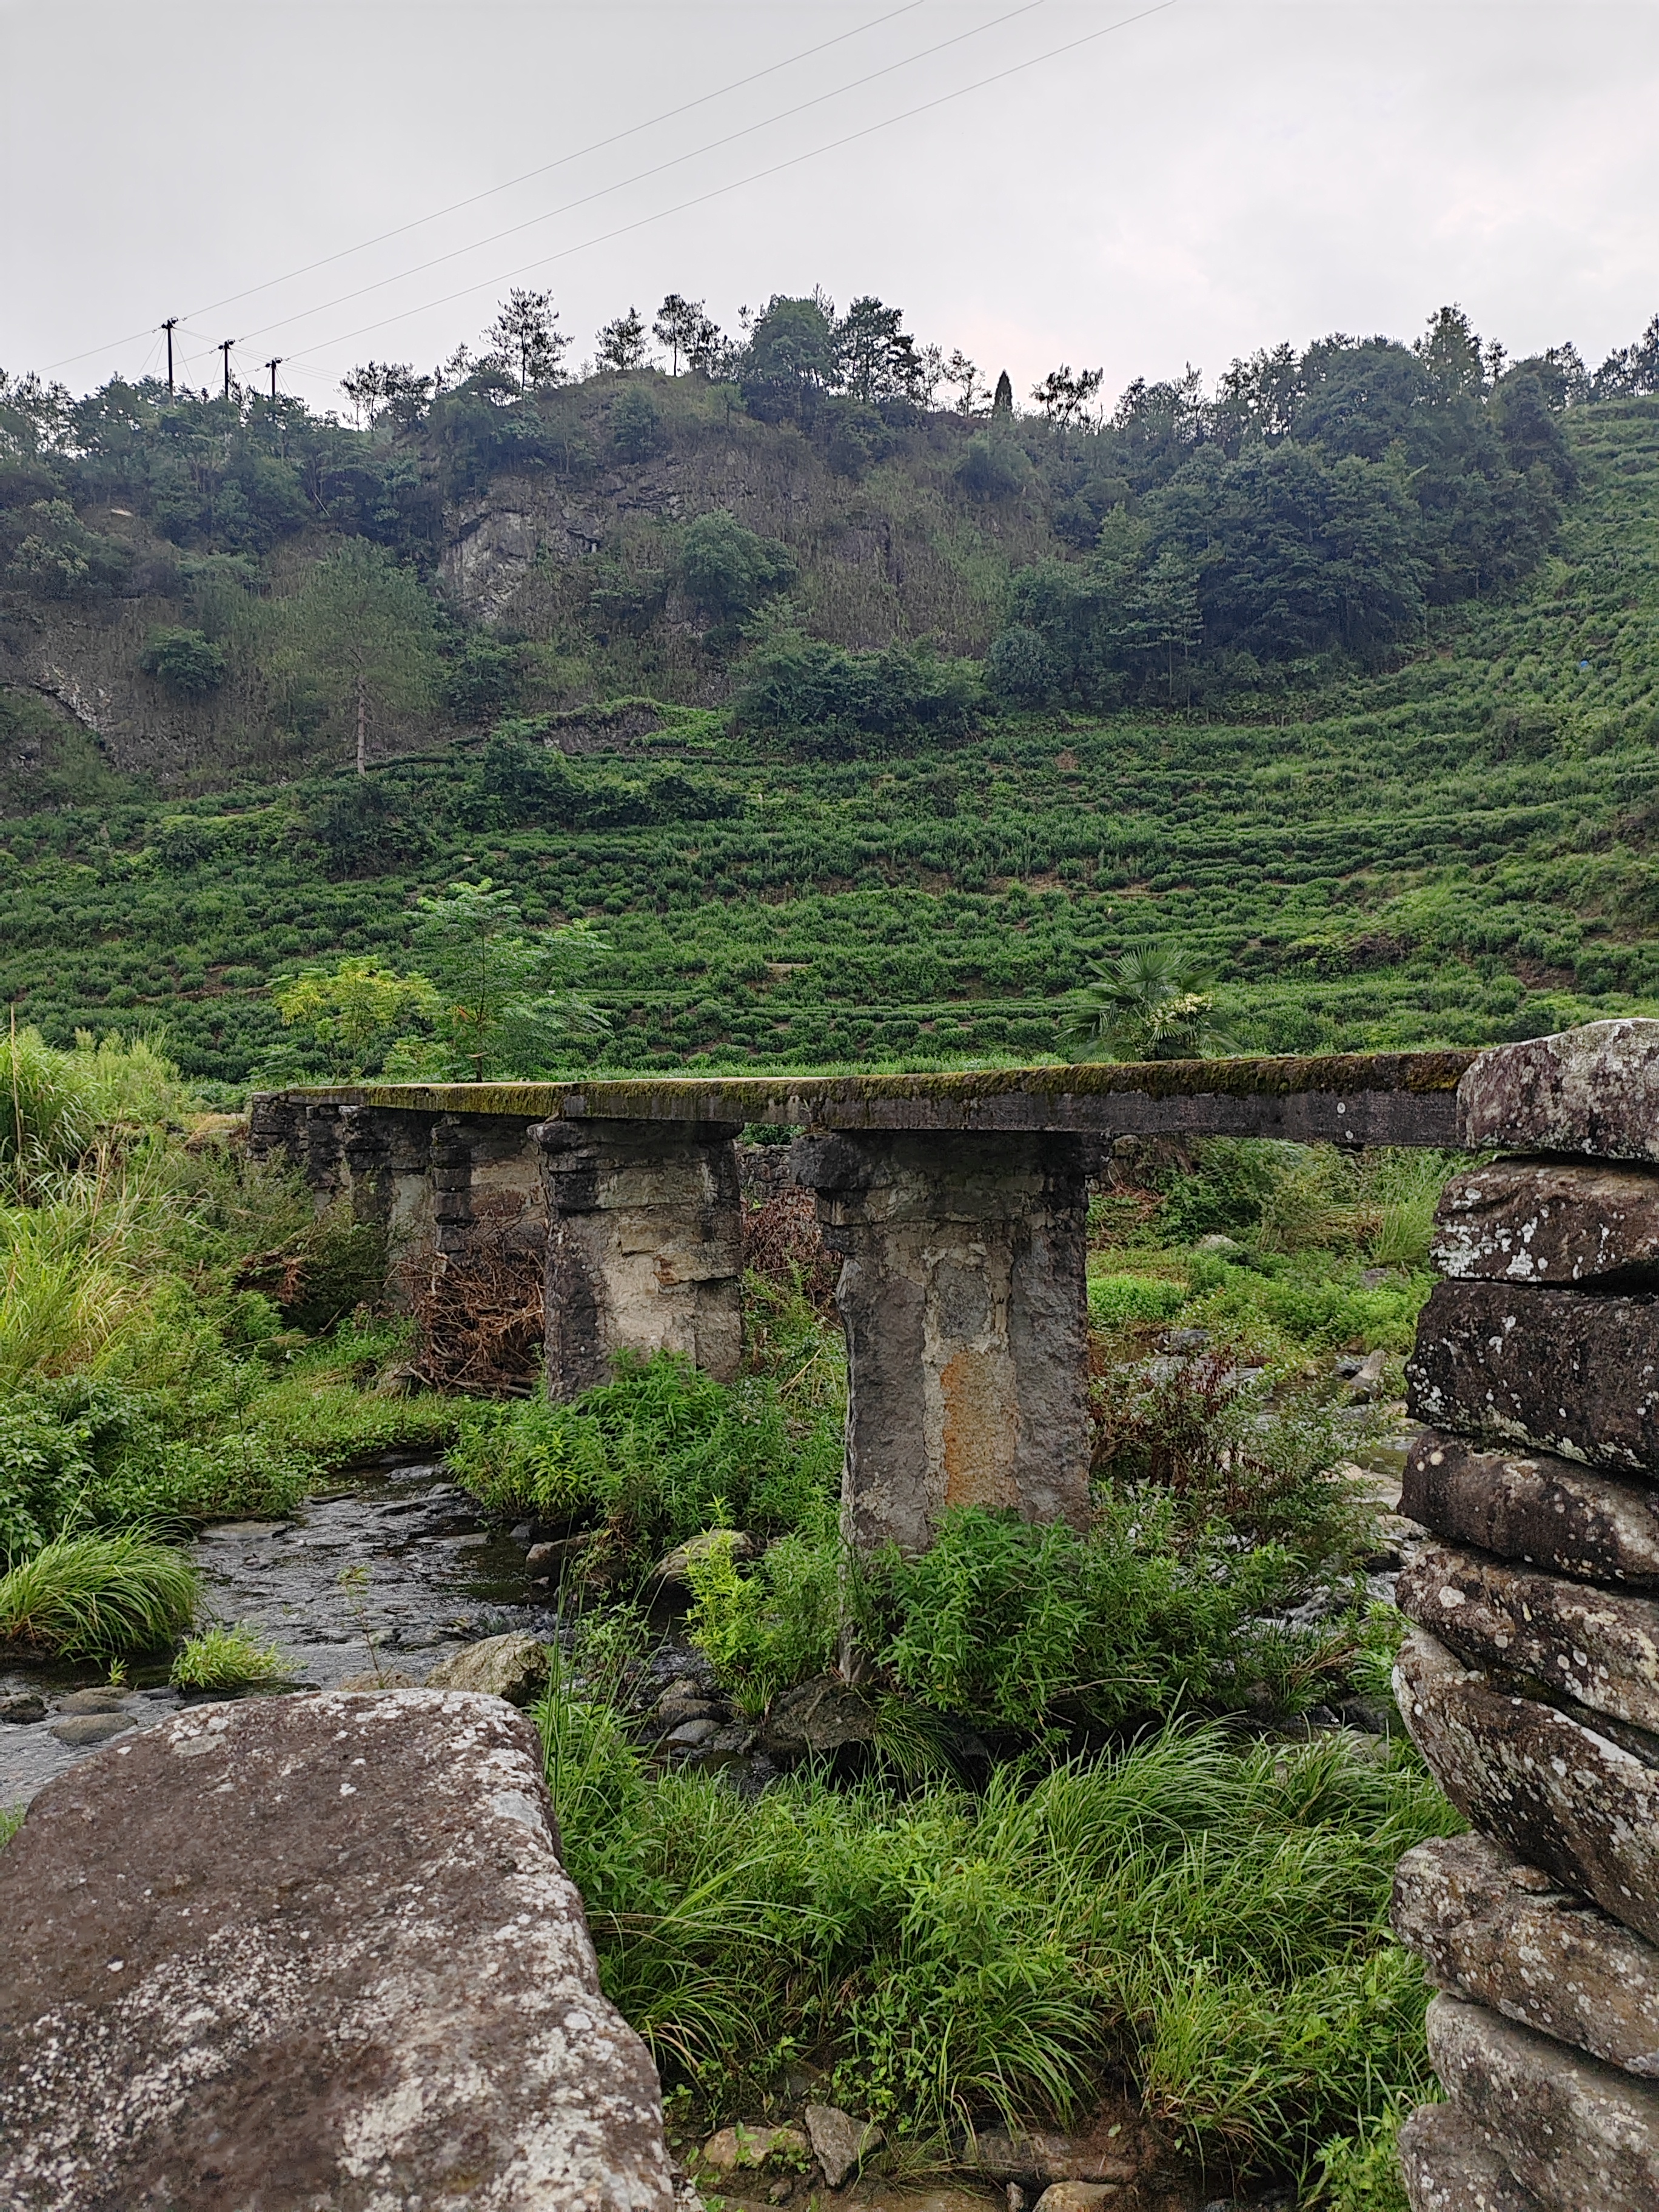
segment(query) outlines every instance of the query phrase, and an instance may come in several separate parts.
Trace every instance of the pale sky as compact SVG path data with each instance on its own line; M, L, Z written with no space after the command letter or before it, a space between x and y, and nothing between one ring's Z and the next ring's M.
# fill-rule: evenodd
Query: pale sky
M160 319L179 314L181 373L216 385L222 338L249 381L276 354L282 386L319 407L339 406L338 376L369 356L428 368L480 331L509 282L551 288L578 362L606 319L673 290L702 299L726 327L775 291L872 292L902 307L919 339L964 348L990 375L1008 367L1019 395L1056 362L1105 368L1107 392L1197 364L1211 380L1235 355L1335 330L1413 336L1437 305L1454 298L1515 355L1573 338L1592 366L1659 312L1659 0L0 0L0 368L49 371L77 389L161 364Z

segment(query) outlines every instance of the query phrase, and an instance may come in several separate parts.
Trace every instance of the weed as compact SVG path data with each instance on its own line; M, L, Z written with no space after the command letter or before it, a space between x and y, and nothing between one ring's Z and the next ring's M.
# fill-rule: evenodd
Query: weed
M145 1650L170 1640L191 1619L197 1595L197 1576L186 1556L131 1531L64 1537L46 1545L0 1577L0 1639L26 1640L65 1657L96 1656L124 1650Z
M173 1687L196 1690L233 1688L279 1680L285 1672L282 1653L274 1644L261 1644L247 1624L214 1625L185 1640L174 1658L168 1679Z
M0 1808L0 1849L3 1849L21 1826L25 1816L26 1807Z

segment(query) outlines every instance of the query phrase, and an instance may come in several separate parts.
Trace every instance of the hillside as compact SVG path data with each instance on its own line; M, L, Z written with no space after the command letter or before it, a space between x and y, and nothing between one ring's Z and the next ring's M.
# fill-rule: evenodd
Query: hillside
M593 916L606 947L590 979L614 1031L569 1056L621 1067L1041 1054L1083 959L1155 933L1177 936L1215 966L1227 1028L1251 1049L1482 1042L1641 1005L1659 994L1653 757L1659 733L1659 399L1595 398L1553 413L1555 490L1535 460L1523 483L1550 550L1494 533L1523 576L1466 566L1459 587L1421 590L1413 646L1326 642L1278 660L1221 632L1214 563L1195 570L1195 625L1178 649L1064 663L1079 576L1103 592L1115 511L1135 519L1144 603L1194 465L1102 491L1104 447L1027 417L1003 428L1026 474L988 497L977 473L999 454L997 426L925 412L884 428L887 453L831 453L848 422L759 420L707 379L597 380L556 396L588 461L425 483L406 441L381 437L381 477L354 495L432 608L433 681L376 720L366 780L349 774L350 692L330 696L279 615L337 560L313 522L249 550L181 551L128 497L72 507L74 526L106 541L130 526L124 598L7 602L8 817L0 833L0 989L53 1038L80 1026L163 1027L191 1074L237 1084L283 1042L267 981L339 951L404 957L415 895L480 873L514 890L532 921ZM909 684L910 718L728 715L723 702L770 666L802 697L811 640L888 653L807 666L811 680ZM688 551L689 519L724 512L788 568L721 620ZM975 712L938 709L959 654L981 655L1000 630L1052 656L1034 705L1005 685ZM193 613L223 666L195 701L130 665ZM602 428L647 383L642 458L603 467L593 458ZM46 662L81 720L44 700ZM386 523L399 495L421 523Z

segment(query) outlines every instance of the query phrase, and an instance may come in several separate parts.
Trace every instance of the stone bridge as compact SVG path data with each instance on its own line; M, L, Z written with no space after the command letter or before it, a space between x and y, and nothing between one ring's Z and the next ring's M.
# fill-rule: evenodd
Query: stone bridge
M972 1503L1082 1525L1088 1516L1086 1222L1088 1177L1112 1142L1123 1137L1231 1135L1364 1145L1451 1146L1475 1141L1461 1124L1457 1088L1475 1055L1431 1052L1031 1069L930 1076L728 1079L297 1090L255 1099L253 1146L301 1161L321 1202L347 1195L359 1217L382 1224L403 1269L441 1267L486 1236L544 1248L547 1388L564 1399L606 1377L617 1351L678 1350L723 1380L736 1374L741 1350L741 1200L736 1140L746 1125L794 1127L787 1178L815 1193L825 1243L843 1261L836 1292L850 1362L844 1506L851 1541L924 1548L945 1507Z

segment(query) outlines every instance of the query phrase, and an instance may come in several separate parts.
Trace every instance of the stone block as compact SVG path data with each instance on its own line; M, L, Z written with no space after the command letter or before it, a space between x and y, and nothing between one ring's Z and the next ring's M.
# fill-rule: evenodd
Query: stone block
M816 1191L825 1243L843 1260L836 1294L848 1341L849 1376L842 1528L860 1551L893 1542L908 1553L926 1549L945 1509L969 1505L1012 1510L1030 1521L1087 1524L1090 1436L1086 1402L1085 1188L1081 1139L1065 1135L875 1133L799 1139L792 1152L796 1182Z
M1514 1686L1512 1680L1466 1664L1419 1627L1403 1642L1395 1668L1395 1692L1404 1722L1447 1796L1474 1826L1501 1840L1516 1856L1593 1899L1621 1923L1659 1943L1659 1771L1629 1748Z
M741 1356L741 1203L734 1150L735 1124L589 1121L538 1124L549 1223L545 1340L549 1388L556 1398L567 1399L610 1377L617 1352L677 1352L722 1382L736 1379Z
M1551 2212L1653 2212L1659 2201L1659 2086L1643 2082L1486 2010L1441 1994L1431 2002L1427 2021L1428 2051L1443 2085L1487 2151Z
M1395 1871L1391 1917L1395 1932L1421 1959L1436 1985L1643 2078L1659 2076L1659 1949L1486 1837L1470 1833L1424 1843L1405 1855Z
M1423 1311L1407 1374L1409 1409L1425 1422L1480 1438L1547 1452L1611 1469L1659 1476L1659 1296L1606 1295L1480 1281L1437 1284Z
M526 1632L514 1632L465 1644L439 1662L427 1676L426 1687L470 1691L501 1697L519 1706L529 1704L545 1688L551 1662L547 1645Z
M1588 1586L1438 1543L1421 1547L1400 1573L1395 1601L1400 1609L1474 1663L1528 1674L1595 1712L1659 1735L1659 1604L1650 1599Z
M1400 1511L1439 1536L1568 1577L1641 1589L1659 1589L1659 1489L1547 1455L1483 1449L1440 1431L1425 1429L1410 1447L1403 1482Z
M1458 1143L1467 1148L1569 1153L1612 1159L1659 1160L1659 1020L1619 1018L1483 1052L1462 1076L1457 1092Z
M331 1692L200 1706L84 1760L42 1791L0 1862L0 2201L13 2212L107 2212L110 2206L188 2205L196 2212L374 2212L418 2202L489 2212L673 2212L657 2077L644 2045L601 1995L579 1895L560 1867L535 1729L497 1698L414 1689L369 1697Z
M1480 2139L1467 2117L1455 2105L1441 2104L1418 2108L1401 2126L1398 2140L1400 2162L1411 2212L1545 2212L1539 2199L1521 2185Z
M1504 1158L1451 1179L1439 1200L1431 1256L1446 1277L1569 1285L1626 1276L1650 1279L1659 1267L1659 1171L1639 1165L1590 1164L1553 1158Z
M1441 2104L1418 2108L1401 2126L1398 2140L1400 2162L1411 2212L1545 2212L1539 2199L1522 2186L1482 2142L1466 2116L1455 2105Z

